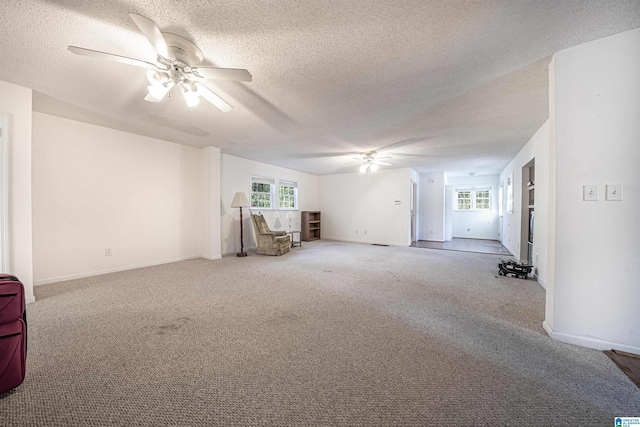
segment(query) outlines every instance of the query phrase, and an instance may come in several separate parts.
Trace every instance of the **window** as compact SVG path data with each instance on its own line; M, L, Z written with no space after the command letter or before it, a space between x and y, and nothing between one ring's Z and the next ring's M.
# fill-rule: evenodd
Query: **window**
M292 181L288 181L280 180L278 188L278 205L279 209L288 210L293 210L297 209L297 183Z
M461 191L457 192L457 209L462 210L466 210L471 209L471 192L469 191Z
M282 180L258 176L255 175L251 177L251 208L257 209L272 210L278 209L283 210L298 210L298 192L297 183L293 181Z
M476 191L475 196L475 209L488 210L490 209L490 191L488 190L479 190L481 191Z
M251 197L251 208L273 209L273 195L275 184L274 179L252 176Z
M457 206L457 210L491 210L490 193L491 193L490 189L456 189Z

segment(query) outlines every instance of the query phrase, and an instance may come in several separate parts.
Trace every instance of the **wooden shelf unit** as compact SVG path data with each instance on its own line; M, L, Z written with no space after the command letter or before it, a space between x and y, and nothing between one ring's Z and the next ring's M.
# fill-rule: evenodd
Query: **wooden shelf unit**
M321 239L321 211L301 211L301 222L302 226L301 233L302 231L301 237L302 241L309 242L307 241L317 240Z

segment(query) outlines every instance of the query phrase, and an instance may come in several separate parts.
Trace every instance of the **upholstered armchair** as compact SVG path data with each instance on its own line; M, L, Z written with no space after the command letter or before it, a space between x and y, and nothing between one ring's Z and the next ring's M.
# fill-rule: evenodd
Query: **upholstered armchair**
M255 214L252 213L251 215L258 246L257 253L267 255L281 255L289 252L291 247L291 236L283 231L271 231L268 226L265 219L261 213Z

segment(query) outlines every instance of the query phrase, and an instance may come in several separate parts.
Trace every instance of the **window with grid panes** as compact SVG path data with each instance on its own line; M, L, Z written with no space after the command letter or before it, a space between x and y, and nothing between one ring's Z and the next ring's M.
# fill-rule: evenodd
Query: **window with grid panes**
M475 209L488 210L490 209L490 194L489 190L483 190L479 191L475 191Z
M252 177L251 196L251 208L273 209L273 192L275 185L275 181L268 178Z
M456 210L491 210L490 189L458 189L456 192L457 205Z
M278 188L278 207L283 210L292 209L290 210L297 209L297 183L292 181L288 181L280 180Z
M462 210L467 210L471 209L471 192L469 191L458 191L457 194L457 209Z

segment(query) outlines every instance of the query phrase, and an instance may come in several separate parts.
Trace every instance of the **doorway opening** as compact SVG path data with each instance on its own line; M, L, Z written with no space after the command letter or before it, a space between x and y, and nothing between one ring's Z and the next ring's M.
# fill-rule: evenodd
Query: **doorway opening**
M411 180L410 195L410 214L411 234L410 239L411 237L411 245L414 245L417 239L416 221L417 199L417 183L412 181Z

